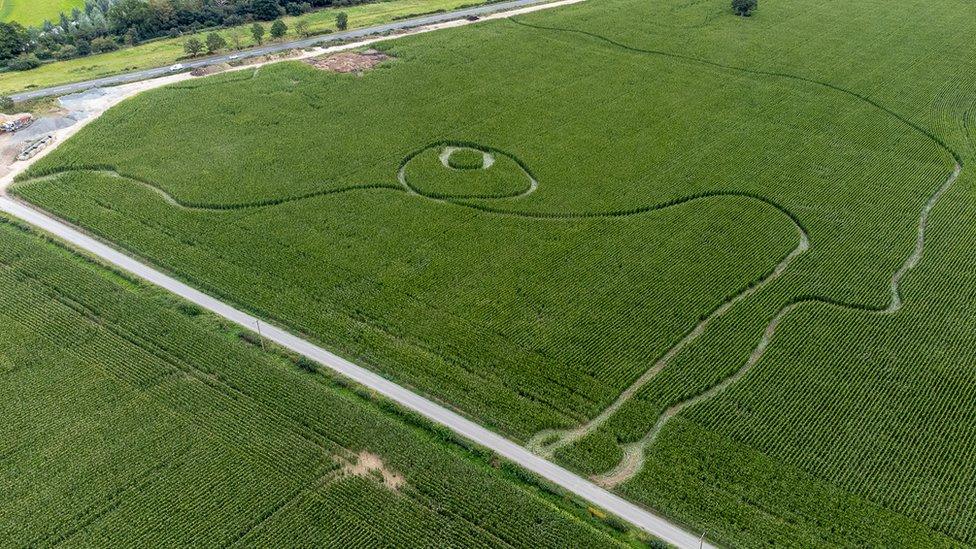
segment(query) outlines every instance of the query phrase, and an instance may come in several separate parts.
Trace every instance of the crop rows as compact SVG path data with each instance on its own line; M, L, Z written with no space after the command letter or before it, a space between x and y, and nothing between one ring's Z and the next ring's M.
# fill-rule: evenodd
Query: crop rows
M967 268L959 264L959 242L972 241L972 231L943 223L930 228L922 270L909 278L905 309L892 319L869 312L883 308L882 303L850 293L828 299L838 306L816 306L788 320L767 358L748 382L685 416L779 460L784 471L793 466L825 479L866 500L894 510L958 540L973 539L971 506L974 423L969 406L963 405L976 360L963 342L973 336L956 323L973 297L972 280L959 280ZM824 281L805 275L801 266L756 300L723 319L601 428L575 446L560 452L567 462L597 469L620 458L616 442L638 440L667 406L699 393L739 369L772 315L790 301L818 295L809 288L823 289ZM972 77L951 70L938 75L939 48L949 47L938 38L924 54L934 61L931 66L914 65L909 72L926 71L934 77L890 79L872 90L915 120L922 118L957 139L963 110L973 100L960 98ZM605 21L561 18L568 26L647 48L663 49L659 41L652 46L614 23L612 10L600 15ZM850 236L878 249L887 248L879 233L896 225L878 195L869 204L878 208L872 231ZM673 483L666 469L658 469L659 479L648 472L624 488L644 502L667 505L665 495L650 496L648 486ZM848 74L839 74L838 66L807 66L806 60L831 59L831 53L805 57L792 72L849 86ZM957 204L967 191L953 189L936 209L936 220L971 218L971 203ZM933 85L946 95L936 112L924 112L925 104L906 99ZM728 504L678 513L684 516L714 517L737 506ZM862 293L872 285L869 277L836 278ZM756 505L786 507L784 494L764 494ZM746 467L737 482L762 485L757 467ZM783 56L772 55L749 64L756 69L784 71L781 67L764 68L766 61L784 62ZM835 515L827 502L841 493L835 489L826 499L809 498L824 503L820 513ZM950 142L958 159L972 152L960 153L965 141ZM816 227L801 215L815 239L811 252L817 253ZM942 278L914 281L926 272L938 272ZM895 186L894 192L922 190L925 186ZM790 26L803 24L803 18L791 13ZM742 544L741 532L722 524ZM912 245L907 241L899 246L907 257ZM859 47L860 41L845 41L840 47ZM821 48L821 42L813 39L803 47ZM879 79L891 74L878 70L869 77ZM921 156L903 155L893 161L904 162ZM657 447L672 446L667 434ZM556 15L545 22L559 28ZM953 306L938 305L952 295ZM879 24L870 33L890 31ZM933 175L927 193L940 181ZM865 518L851 512L852 523ZM719 36L705 33L705 42ZM695 452L707 446L695 442ZM717 476L717 485L729 481Z
M653 354L661 351L694 313L718 306L709 289L733 294L757 277L753 257L762 261L781 244L747 240L745 234L722 234L729 220L751 210L759 232L767 224L777 228L774 239L787 246L791 230L776 212L737 198L677 207L654 216L636 215L621 219L541 220L509 215L484 215L467 209L464 228L456 228L458 209L399 193L375 191L340 196L351 208L338 208L332 197L249 215L240 224L227 217L218 234L195 233L192 248L171 259L166 251L182 244L181 231L191 226L207 227L208 215L179 212L174 216L166 203L150 210L152 194L81 174L72 181L88 190L82 225L97 225L94 215L111 221L102 234L113 240L141 234L156 241L160 255L147 249L139 250L175 272L194 272L192 281L273 316L409 381L444 393L445 399L463 398L470 408L518 433L555 422L551 410L581 418L595 410L595 400L608 401ZM299 227L280 227L273 235L259 230L268 215L301 215L325 207L335 214ZM631 235L659 232L692 232L686 220L707 208L714 214L694 221L703 234L667 243L643 242ZM400 215L406 200L422 208L392 231L375 234L370 221ZM68 198L71 188L64 179L53 183L32 183L22 191L37 199L49 191ZM121 209L121 195L148 215L145 220L118 216L96 204L108 202ZM575 285L585 277L596 290L586 297L599 317L575 308L581 301ZM643 281L667 279L676 293L690 298L680 303ZM713 257L725 250L735 250L730 259L717 265ZM690 256L693 266L671 264L673 257ZM382 246L364 248L358 244L369 239L385 240ZM357 250L352 258L335 256L334 249ZM598 362L609 353L619 360L608 367ZM675 316L659 318L654 313L666 307ZM246 241L253 246L229 249L229 243ZM639 337L647 347L633 347L627 343ZM218 269L212 251L224 250ZM634 250L630 257L618 256L623 246ZM639 323L633 322L635 312L644 316ZM561 270L549 267L563 261ZM574 334L591 334L581 340Z
M596 545L615 544L613 538L462 451L337 387L210 326L211 321L160 296L6 223L0 223L0 320L8 327L0 338L0 353L12 367L0 375L4 391L21 397L5 401L0 411L5 427L0 445L11 469L21 473L3 478L0 530L5 543L46 545L67 541L89 545L195 545L230 541L262 525L267 518L289 521L294 527L263 540L272 544L286 536L302 545L346 534L311 522L315 517L296 513L292 500L336 486L355 485L356 491L336 495L332 510L368 525L388 521L378 535L390 542L439 545L442 539L499 540L518 545L559 546L577 538ZM350 478L339 469L363 448L376 453L407 482L397 493L375 481ZM359 543L369 547L378 538L362 537Z
M951 224L943 211L967 195L954 187L935 212L923 263L904 280L904 309L887 316L891 278L914 247L920 210L960 161L965 167L959 186L969 185L963 118L976 77L946 64L972 52L971 8L944 1L877 8L775 5L749 21L723 15L709 1L681 7L613 0L412 38L384 46L399 62L359 79L334 77L296 64L271 65L244 83L219 77L188 89L161 89L117 107L37 165L14 192L215 293L309 336L347 356L461 409L491 427L525 440L539 431L586 425L702 320L767 275L797 244L799 226L811 244L779 277L711 323L589 435L558 451L555 458L585 473L601 473L621 460L621 445L643 440L665 410L702 394L740 372L770 321L793 303L813 301L784 318L765 357L730 389L672 419L647 451L645 470L621 489L625 494L739 545L780 543L882 545L898 539L972 542L972 417L964 396L975 359L961 343L971 336L961 326L976 299L964 249L973 242L971 203L955 204ZM434 144L452 141L506 152L539 182L531 194L499 199L512 180L443 169ZM177 209L146 188L75 169L95 164L158 186L183 204L278 204L220 214ZM435 201L399 186L399 168L410 187L432 182ZM944 26L908 35L904 21L927 19ZM479 189L462 199L450 197L454 188ZM674 22L651 15L657 8L676 15ZM350 186L385 187L325 195ZM188 120L178 127L153 122L160 119Z

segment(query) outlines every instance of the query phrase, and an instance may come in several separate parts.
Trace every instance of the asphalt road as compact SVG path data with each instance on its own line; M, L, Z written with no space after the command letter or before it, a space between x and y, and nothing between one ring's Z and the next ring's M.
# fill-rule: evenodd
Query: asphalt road
M533 453L521 446L436 403L282 329L267 323L187 285L52 217L7 196L0 196L0 211L19 219L146 281L173 293L290 350L305 356L429 419L517 464L591 503L616 515L664 541L683 548L699 548L700 537L652 513Z
M170 66L142 70L81 82L11 94L15 103L44 97L65 95L99 87L111 86L154 78L176 72L189 71L196 68L280 52L298 48L306 48L335 42L356 40L369 36L465 18L471 16L481 16L547 2L548 0L511 0L442 13L402 20L381 25L316 36L296 41L269 44L255 48L226 54L179 62L183 67L178 71L171 71Z
M299 353L431 420L544 478L596 506L614 514L658 538L681 548L713 547L698 536L671 522L622 498L567 470L554 464L511 441L444 407L282 329L264 322L228 304L195 289L149 266L47 214L5 195L4 190L14 176L33 162L29 161L17 165L16 171L4 177L0 186L0 211L60 239L148 282L171 292L292 351ZM237 53L238 58L251 57L294 48L315 46L328 41L348 41L386 32L448 21L473 15L485 15L540 4L546 0L515 0L441 14L421 17L378 26L286 43L276 44ZM147 70L15 95L17 101L36 97L73 93L96 87L112 86L172 74L167 68ZM230 60L230 54L185 63L185 70ZM63 141L56 141L52 149Z

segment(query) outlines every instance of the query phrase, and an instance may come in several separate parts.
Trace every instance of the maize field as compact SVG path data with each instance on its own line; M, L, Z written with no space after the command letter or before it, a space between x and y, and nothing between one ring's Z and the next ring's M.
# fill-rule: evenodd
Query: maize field
M885 4L764 0L751 18L735 17L724 1L590 0L580 4L378 44L398 62L359 77L324 73L300 63L283 63L160 88L118 105L33 167L13 189L16 194L223 298L310 337L335 352L441 401L631 499L731 545L947 545L976 543L976 409L970 399L976 380L976 253L976 181L970 165L976 154L976 4L962 0L915 1Z

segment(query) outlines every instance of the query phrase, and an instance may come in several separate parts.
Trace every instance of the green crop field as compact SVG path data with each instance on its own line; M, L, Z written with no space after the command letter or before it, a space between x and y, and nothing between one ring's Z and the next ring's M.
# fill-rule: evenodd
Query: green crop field
M417 419L396 414L390 405L375 402L300 363L262 351L256 337L245 339L199 309L115 274L0 218L0 387L7 396L0 405L4 473L0 479L0 541L5 546L132 546L214 546L241 543L253 546L526 546L621 546L634 541L591 518L584 509L518 479L516 472L445 439Z
M72 9L81 9L84 5L84 0L0 0L0 21L8 22L13 21L20 23L25 26L42 24L45 20L57 21L60 13L70 14Z
M733 545L944 545L976 543L976 408L969 397L976 382L976 253L976 183L968 164L976 151L976 73L967 69L976 52L976 4L963 0L811 4L766 0L750 19L732 16L726 1L591 0L573 6L389 42L379 46L395 59L362 76L327 74L302 63L285 63L152 90L111 110L22 176L14 192L213 293L301 332L344 355L446 403L648 506Z

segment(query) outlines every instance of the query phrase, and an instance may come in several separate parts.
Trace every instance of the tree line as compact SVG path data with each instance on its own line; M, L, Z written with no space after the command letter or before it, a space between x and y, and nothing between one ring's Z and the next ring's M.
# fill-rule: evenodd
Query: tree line
M212 54L229 46L228 42L222 35L216 32L211 32L202 40L196 36L191 36L184 44L184 50L188 56L194 57L205 53ZM270 26L270 37L277 40L283 38L289 29L281 19L275 19ZM250 32L255 44L259 45L263 44L266 31L262 23L256 22L250 26ZM301 37L305 38L311 35L308 21L301 19L295 22L295 33ZM348 29L348 15L344 12L339 12L336 17L336 27L341 31ZM232 33L231 38L234 42L231 46L235 49L242 49L241 36L237 33Z
M110 51L160 37L174 37L208 28L235 26L258 21L273 21L285 15L299 15L320 7L350 5L362 3L367 0L86 0L84 8L61 14L57 21L49 20L38 26L25 27L16 22L0 23L0 63L12 70L26 70L38 66L46 60L66 59Z

